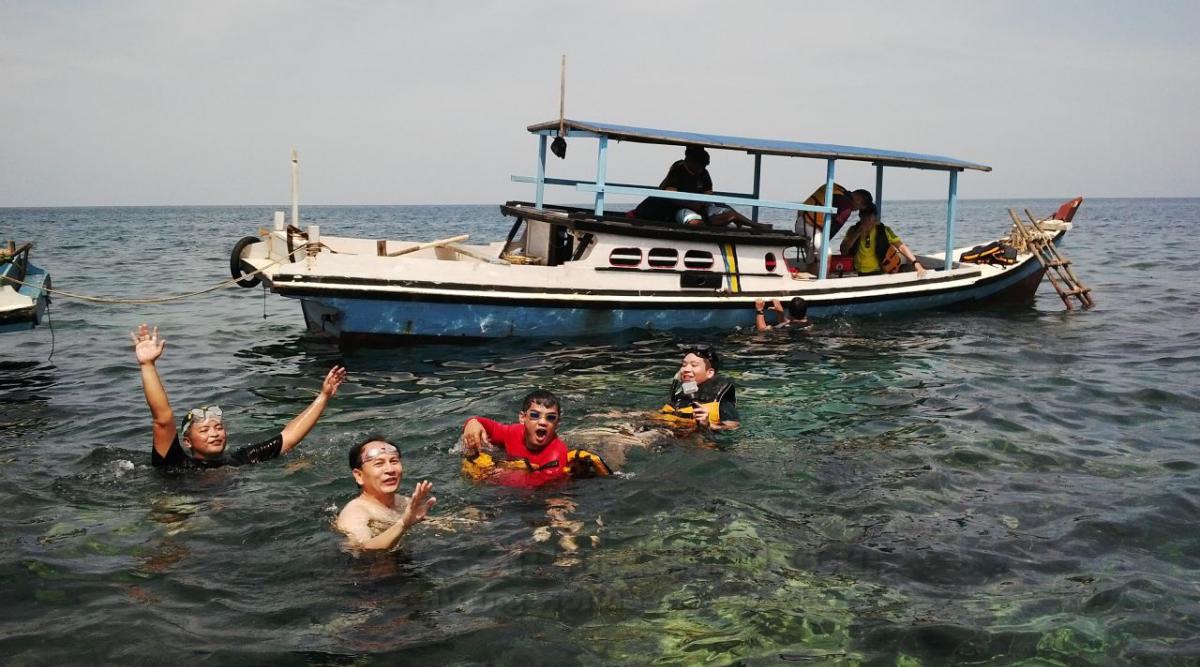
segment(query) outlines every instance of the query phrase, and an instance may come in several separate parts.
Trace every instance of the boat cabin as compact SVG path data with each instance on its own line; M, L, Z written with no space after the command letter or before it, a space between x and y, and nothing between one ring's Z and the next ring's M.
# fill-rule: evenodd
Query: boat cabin
M952 271L953 243L958 174L965 170L991 171L989 166L947 157L858 147L739 137L633 127L588 121L562 120L531 125L527 129L539 138L535 176L512 176L513 181L535 185L533 202L510 201L501 207L503 213L516 219L501 253L509 261L550 266L587 258L602 237L621 237L628 248L608 258L614 268L633 268L633 254L641 254L640 268L666 270L664 250L657 250L654 240L671 241L674 248L678 243L737 244L740 253L755 245L776 248L763 256L774 255L777 265L797 272L803 266L785 266L782 248L819 248L816 280L844 276L847 270L844 262L831 262L830 221L833 216L836 164L840 160L869 162L876 167L875 205L882 213L884 168L908 168L948 172L949 176L945 249L939 268ZM753 157L753 185L751 193L717 192L712 195L663 190L656 186L609 182L607 175L607 153L610 140L629 142L743 151ZM610 195L649 197L714 204L750 206L752 220L757 222L761 208L820 214L819 240L808 237L804 224L797 223L795 230L748 231L740 228L688 227L672 222L632 218L627 214L612 214L607 210ZM823 201L805 201L801 192L796 201L764 199L761 195L762 157L766 155L820 159L827 162ZM594 181L547 177L547 143L561 132L566 139L582 138L596 139L598 144ZM591 196L595 202L591 209L545 205L544 197L546 186L565 187Z

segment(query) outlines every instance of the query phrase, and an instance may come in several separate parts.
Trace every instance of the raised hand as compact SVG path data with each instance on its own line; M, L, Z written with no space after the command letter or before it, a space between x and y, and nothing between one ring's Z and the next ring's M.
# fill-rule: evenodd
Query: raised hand
M436 503L436 497L430 496L433 486L430 481L422 481L417 484L401 519L406 528L424 520L428 512Z
M321 393L327 397L331 397L335 395L337 390L345 379L346 375L346 369L339 365L335 365L327 374L322 386Z
M158 327L149 328L147 324L143 323L134 331L130 335L134 345L136 358L139 364L153 364L163 353L165 346L165 339L159 337Z

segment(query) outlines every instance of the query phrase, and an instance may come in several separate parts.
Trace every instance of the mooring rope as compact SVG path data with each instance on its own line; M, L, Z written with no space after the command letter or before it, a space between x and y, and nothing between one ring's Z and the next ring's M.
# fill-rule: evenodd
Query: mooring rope
M51 294L97 303L114 304L148 304L161 303L185 299L209 293L235 284L239 281L257 276L270 267L280 263L280 260L274 260L261 268L238 277L232 278L214 286L193 292L164 297L137 299L124 299L83 295L45 287L40 287L12 278L11 282L43 290Z

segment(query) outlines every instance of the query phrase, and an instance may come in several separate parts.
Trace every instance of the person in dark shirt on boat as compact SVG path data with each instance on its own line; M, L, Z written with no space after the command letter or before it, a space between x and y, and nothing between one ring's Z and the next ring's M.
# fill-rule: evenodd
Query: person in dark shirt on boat
M416 485L411 498L397 494L403 478L404 469L399 451L394 444L378 436L371 436L349 449L349 463L352 474L360 489L360 495L351 501L340 511L335 524L338 530L345 534L349 547L365 550L384 550L394 548L413 525L425 520L427 514L436 503L436 498L431 495L433 484L425 479Z
M685 349L678 376L673 381L667 402L660 410L660 415L666 418L674 426L685 420L698 431L717 431L737 429L740 425L736 402L735 384L718 374L719 358L717 353L712 347L697 345Z
M770 229L770 225L754 222L727 205L669 199L658 197L648 197L632 211L632 217L646 220L677 221L690 226L725 226L731 223L757 230ZM708 152L701 146L686 146L684 159L674 162L658 188L664 190L709 195L713 194L713 182L707 169L710 159ZM696 216L686 215L687 210L694 212Z
M926 269L897 235L885 225L881 223L875 205L867 205L860 213L860 219L847 233L841 244L841 254L852 256L855 270L858 275L863 276L898 272L901 268L900 257L907 259L920 278L925 276Z
M811 326L811 322L807 317L807 304L803 298L795 297L788 302L786 310L778 299L772 300L772 308L776 315L777 323L769 326L766 321L765 304L764 299L757 299L755 304L756 316L756 330L763 331L775 328L787 328L791 327L806 328Z
M336 392L345 378L345 369L335 365L325 377L321 390L310 406L289 422L280 433L265 441L239 449L230 454L226 452L226 434L220 407L207 406L187 411L177 431L174 422L174 414L156 368L156 362L165 350L165 340L159 336L158 328L142 324L131 336L140 370L144 393L153 418L153 443L151 462L154 467L174 469L201 469L250 464L275 458L295 447L311 430L323 412L328 401Z

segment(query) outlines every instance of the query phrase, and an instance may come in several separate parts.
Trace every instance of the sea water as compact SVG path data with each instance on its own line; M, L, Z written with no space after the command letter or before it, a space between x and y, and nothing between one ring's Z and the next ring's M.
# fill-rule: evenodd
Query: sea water
M256 289L229 289L169 304L134 306L54 298L49 326L0 337L0 653L8 664L111 663L347 663L363 658L410 664L773 664L782 659L822 664L1194 664L1200 657L1200 379L1200 297L1195 286L1200 199L1086 200L1063 248L1098 303L1092 312L1069 312L1046 283L1033 305L902 317L820 320L808 331L641 332L589 339L498 340L481 344L345 349L305 332L297 303ZM564 397L564 432L636 425L635 413L661 405L683 342L718 343L727 375L736 381L743 428L709 443L678 440L628 452L621 475L532 492L481 486L461 478L455 446L464 418L479 414L512 421L523 393L544 386ZM228 278L229 252L236 240L270 225L272 207L0 209L0 237L35 243L32 257L62 290L122 299L198 291ZM168 344L158 367L176 410L214 402L223 408L233 446L271 435L309 403L329 366L345 363L349 377L308 439L281 461L169 480L148 467L151 427L128 334L141 321L158 325ZM344 459L349 445L378 432L403 450L406 490L422 478L435 483L437 521L414 528L398 552L360 558L343 553L330 521L356 491ZM325 234L429 240L470 232L473 243L502 239L510 223L492 206L306 207L301 214ZM918 253L943 250L943 202L888 202L883 217ZM1007 231L1009 206L1047 214L1059 201L961 201L955 244L987 241Z

